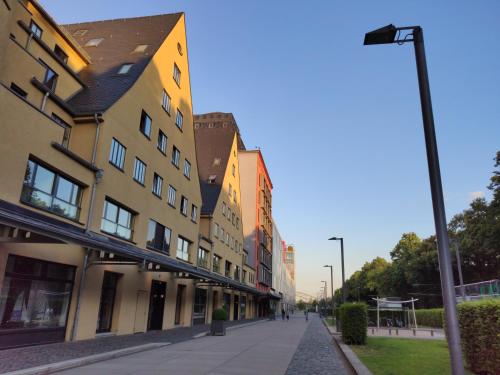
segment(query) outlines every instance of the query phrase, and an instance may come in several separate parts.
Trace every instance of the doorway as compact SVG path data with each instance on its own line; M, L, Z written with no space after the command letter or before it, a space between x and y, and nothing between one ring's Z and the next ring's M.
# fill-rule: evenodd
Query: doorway
M233 320L238 320L239 310L239 296L235 294L234 296L234 300L233 305L234 303L233 314Z
M152 280L150 296L149 311L149 317L148 330L161 330L163 327L163 322L164 310L166 294L166 288L167 286L165 282L156 280Z
M176 302L175 317L175 322L174 320L175 325L180 325L182 322L183 305L184 299L185 290L186 286L184 285L178 285L177 288Z
M111 329L113 312L117 285L120 274L112 272L105 271L104 274L100 301L96 333L110 332Z

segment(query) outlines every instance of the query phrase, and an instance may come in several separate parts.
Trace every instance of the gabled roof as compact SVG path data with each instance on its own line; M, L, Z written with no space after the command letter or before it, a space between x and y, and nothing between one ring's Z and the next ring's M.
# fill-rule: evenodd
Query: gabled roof
M201 212L204 215L211 215L214 211L219 197L228 163L234 138L236 134L239 140L238 144L245 148L239 136L239 131L232 114L212 113L213 114L194 115L196 148L199 178L203 202ZM208 182L210 178L213 182Z
M177 13L144 17L110 20L63 25L67 31L82 47L89 55L92 62L79 73L80 77L87 86L67 102L77 113L86 113L103 112L116 102L121 96L127 92L139 77L155 53L181 17L183 13ZM120 67L126 63L134 64L129 72L121 75L117 74ZM88 41L100 38L104 39L96 46L85 46ZM138 45L149 45L144 52L133 52ZM79 30L87 30L80 33Z

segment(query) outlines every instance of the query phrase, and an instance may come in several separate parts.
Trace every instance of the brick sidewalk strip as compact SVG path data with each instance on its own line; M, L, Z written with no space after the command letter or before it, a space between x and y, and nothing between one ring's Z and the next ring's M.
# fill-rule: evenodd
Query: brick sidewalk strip
M332 338L320 319L316 314L309 314L309 325L305 333L300 342L298 347L286 372L286 375L304 375L308 374L321 375L348 375L349 373L345 367L342 360L337 353L332 344Z

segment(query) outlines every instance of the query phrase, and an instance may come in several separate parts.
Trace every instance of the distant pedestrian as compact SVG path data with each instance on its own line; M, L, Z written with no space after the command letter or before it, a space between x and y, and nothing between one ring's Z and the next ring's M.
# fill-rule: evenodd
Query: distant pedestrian
M282 320L286 319L285 318L285 311L282 307L281 316L282 314Z
M288 322L289 319L289 314L287 312L286 316Z
M304 312L305 318L307 322L308 320L308 312L307 308Z

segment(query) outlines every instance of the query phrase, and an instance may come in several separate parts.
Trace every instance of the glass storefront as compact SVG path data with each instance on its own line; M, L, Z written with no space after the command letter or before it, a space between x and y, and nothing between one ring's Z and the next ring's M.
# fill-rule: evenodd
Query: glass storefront
M13 255L9 255L2 287L0 294L0 348L64 340L65 331L72 292L75 273L75 267L56 263L42 261L36 259Z
M193 311L193 325L201 324L205 324L206 319L205 318L206 313L207 291L206 289L196 288L195 291L195 297Z

